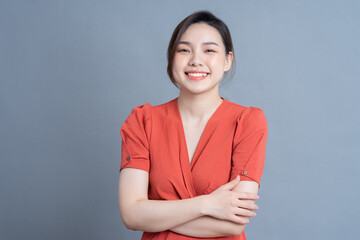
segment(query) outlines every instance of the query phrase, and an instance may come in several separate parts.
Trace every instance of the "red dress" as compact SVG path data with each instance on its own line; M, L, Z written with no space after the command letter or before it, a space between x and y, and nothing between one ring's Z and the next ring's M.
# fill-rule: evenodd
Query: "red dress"
M203 131L191 163L190 163L183 126L177 103L177 97L169 102L156 106L152 106L148 103L134 108L122 126L120 133L122 138L122 154L120 170L127 167L139 169L149 172L149 187L148 198L154 200L174 200L190 198L210 193L222 185L230 181L239 174L241 180L255 181L260 185L264 164L267 133L267 122L262 110L255 107L245 107L224 99L208 121ZM199 239L178 234L171 231L162 231L164 232L152 233L144 232L142 239L157 239L161 240L170 239ZM224 237L216 239L229 239L246 240L245 235L243 231L241 235Z

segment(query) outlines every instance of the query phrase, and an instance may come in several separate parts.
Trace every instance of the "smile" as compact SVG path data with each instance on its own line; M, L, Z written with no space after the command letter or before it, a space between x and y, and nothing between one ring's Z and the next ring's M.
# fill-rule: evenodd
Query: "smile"
M186 72L185 74L187 75L189 79L194 80L201 80L207 77L208 73L202 72Z

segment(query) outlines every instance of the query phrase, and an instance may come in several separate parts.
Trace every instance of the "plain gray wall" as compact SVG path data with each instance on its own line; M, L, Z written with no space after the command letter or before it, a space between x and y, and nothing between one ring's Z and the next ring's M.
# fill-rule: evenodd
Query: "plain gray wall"
M149 102L154 105L176 98L178 91L170 82L166 74L166 49L173 29L187 15L197 10L208 9L226 22L233 36L237 66L236 74L232 82L221 90L221 95L231 101L247 106L256 106L264 110L269 126L266 162L260 193L258 216L253 219L246 229L248 239L284 240L317 239L360 239L359 189L360 149L360 83L360 0L318 0L176 1L88 1L9 1L0 0L0 7L0 159L0 239L8 240L23 239L31 240L48 239L140 239L141 233L128 230L123 226L118 210L117 196L118 170L120 166L120 127L133 107Z

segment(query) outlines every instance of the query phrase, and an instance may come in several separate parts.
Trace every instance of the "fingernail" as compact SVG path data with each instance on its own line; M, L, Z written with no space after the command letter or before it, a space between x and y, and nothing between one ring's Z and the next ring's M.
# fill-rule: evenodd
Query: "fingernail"
M261 197L257 196L257 200L258 199Z
M236 180L239 180L240 176L238 174L236 177Z

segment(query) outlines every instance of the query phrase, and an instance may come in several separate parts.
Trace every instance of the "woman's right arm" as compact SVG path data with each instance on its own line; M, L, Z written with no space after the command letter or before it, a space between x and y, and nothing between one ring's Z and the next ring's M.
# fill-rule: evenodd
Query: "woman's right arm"
M247 223L240 224L228 221L221 220L213 218L214 217L204 216L191 221L179 226L172 229L171 230L179 234L193 237L206 238L220 237L225 236L236 235L240 235L243 231L247 225ZM240 181L236 187L232 189L232 191L241 192L247 192L257 194L259 186L257 182L251 181ZM243 209L242 217L248 222L250 217L254 217L255 213L251 211L259 209L255 203L255 200L243 200L241 208Z
M131 168L125 168L120 171L119 184L119 208L124 223L127 228L134 230L139 230L149 232L158 232L170 229L178 226L200 217L207 215L218 219L225 220L240 224L244 222L244 219L236 215L241 213L238 207L239 203L239 198L256 199L258 195L247 193L242 193L231 191L239 182L239 177L230 182L220 187L211 194L180 200L148 200L148 172L142 170Z

